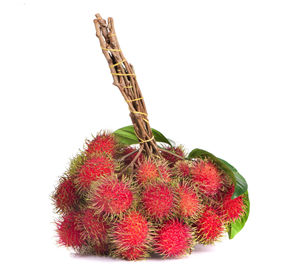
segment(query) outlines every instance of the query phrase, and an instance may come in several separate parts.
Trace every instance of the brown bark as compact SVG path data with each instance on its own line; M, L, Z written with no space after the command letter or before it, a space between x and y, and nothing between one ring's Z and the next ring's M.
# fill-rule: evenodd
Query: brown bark
M134 160L130 165L133 165L135 161L142 152L146 155L150 157L155 155L160 157L160 149L157 145L153 136L151 129L145 104L142 94L137 81L133 66L127 62L122 52L115 32L114 23L112 18L108 18L107 22L97 13L94 22L96 30L96 36L98 37L102 51L108 63L114 82L112 83L118 87L128 105L133 126L140 143L140 148Z

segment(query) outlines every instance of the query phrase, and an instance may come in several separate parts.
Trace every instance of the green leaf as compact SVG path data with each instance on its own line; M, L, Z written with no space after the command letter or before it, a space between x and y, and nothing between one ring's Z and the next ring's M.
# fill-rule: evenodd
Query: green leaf
M204 150L196 148L197 149L194 149L189 153L188 158L191 159L196 158L200 158L202 159L207 157L213 160L217 160L217 157L210 153Z
M121 143L128 145L137 144L139 143L138 139L135 134L133 126L129 126L118 129L114 132L113 133Z
M246 206L245 210L245 214L239 219L231 223L228 230L229 239L233 239L237 233L239 233L242 229L244 227L249 215L250 211L250 202L248 192L248 190L243 197L245 206Z
M159 142L165 143L171 146L172 147L173 147L169 139L165 137L162 133L157 130L152 128L152 132L156 141Z
M138 138L136 136L133 126L127 126L117 130L113 133L118 139L120 142L127 145L138 144L139 142ZM165 143L171 146L172 148L172 144L170 142L162 133L155 129L152 129L152 132L156 141L159 142Z
M235 190L231 198L233 199L243 194L247 191L248 187L247 183L243 176L230 164L226 161L222 159L218 158L212 154L204 150L200 149L193 149L188 156L189 159L198 158L208 158L210 159L222 169L232 180L235 186Z
M245 179L234 167L224 160L219 158L220 161L231 170L234 175L236 181L235 186L235 190L231 198L232 199L233 199L247 192L248 187L247 183Z

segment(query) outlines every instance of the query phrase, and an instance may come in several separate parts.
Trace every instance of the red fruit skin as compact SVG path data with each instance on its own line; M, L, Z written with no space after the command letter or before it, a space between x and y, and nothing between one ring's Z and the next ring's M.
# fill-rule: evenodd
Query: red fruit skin
M212 163L210 162L202 161L195 164L191 171L193 183L198 187L199 191L206 195L211 196L216 195L222 185L222 179L219 171L216 166Z
M129 250L125 250L125 251L120 253L120 257L121 257L127 260L138 260L142 258L147 257L148 255L145 248L138 248L134 247L132 248L127 249Z
M138 167L136 173L136 179L139 184L145 185L147 184L156 182L158 180L166 182L170 182L171 178L170 179L170 174L168 168L160 163L156 163L151 160L144 160Z
M157 235L154 240L154 249L157 253L166 257L175 257L183 255L189 251L192 247L193 240L191 228L186 224L178 220L171 220L166 223L157 231Z
M93 246L94 255L95 254L100 256L101 255L106 255L108 251L108 248L107 243L99 243L101 244L97 244Z
M91 182L95 181L104 175L111 175L114 171L114 164L112 160L107 157L103 155L99 156L97 156L87 160L81 168L80 168L78 176L76 180L75 179L75 183L79 191L83 191L85 192L89 190L91 183Z
M117 147L117 143L114 136L111 134L104 133L102 134L98 134L92 141L88 141L87 143L87 147L86 151L88 155L95 154L93 153L98 153L102 154L103 153L113 156L115 156Z
M81 231L77 228L76 221L78 214L74 212L71 212L64 216L63 216L62 220L56 222L57 227L57 231L59 238L58 243L60 244L68 247L79 248L83 245L84 242L81 238Z
M55 203L55 206L59 212L68 213L66 212L72 211L75 209L79 198L76 192L76 190L72 179L64 177L61 181L56 189L53 199Z
M209 207L206 207L205 210L201 216L197 221L196 226L198 241L204 245L211 244L217 240L221 237L223 232L224 232L224 227L221 219L213 208Z
M100 180L91 191L90 196L90 202L91 206L98 214L102 213L106 214L119 215L125 212L130 208L132 204L134 199L133 192L130 190L129 185L124 179L120 180L116 177L104 177L100 179Z
M175 204L174 196L171 188L163 183L158 183L146 186L144 191L142 194L142 202L144 209L146 215L158 221L163 219L171 215Z
M95 216L95 212L91 209L85 209L85 210L77 220L77 225L78 229L81 231L81 239L85 240L86 241L90 244L94 245L96 250L98 250L103 247L104 247L107 241L108 232L107 234L108 227L107 223L104 220L102 216L96 215Z
M120 221L114 226L111 235L111 239L114 247L112 252L114 256L122 257L129 260L135 260L144 257L150 240L151 238L150 225L145 218L138 212L133 211L128 214Z
M200 207L200 202L197 195L196 191L190 187L186 185L180 185L177 189L177 194L178 192L179 199L178 203L179 213L182 217L187 218L195 216L199 211Z
M158 174L157 168L154 162L150 161L151 160L146 160L139 165L136 172L136 178L138 183L141 184L145 184L149 182L154 182L159 176L159 172Z
M229 222L234 221L242 217L245 212L245 206L243 200L243 196L240 196L236 198L232 199L231 198L234 192L234 186L233 186L224 197L223 203L222 204L220 208L220 214L222 217L224 221Z
M171 174L168 167L164 165L158 165L159 176L158 176L157 180L160 181L164 182L165 183L169 183L171 180Z
M188 161L178 161L175 165L173 169L173 175L176 176L182 177L189 178L191 174L191 168L187 162Z
M164 151L161 152L162 156L167 160L170 167L173 167L177 161L181 160L180 157L184 157L185 155L184 151L179 147L167 147L166 150L178 155L179 157L176 156Z

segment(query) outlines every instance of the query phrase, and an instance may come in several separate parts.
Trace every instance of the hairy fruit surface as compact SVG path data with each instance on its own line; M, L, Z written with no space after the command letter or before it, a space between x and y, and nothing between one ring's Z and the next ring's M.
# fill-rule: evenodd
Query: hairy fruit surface
M129 187L129 183L124 179L126 178L121 179L121 180L114 176L110 177L103 177L98 180L92 188L90 192L90 207L94 209L97 214L103 213L108 214L114 215L118 215L123 213L130 208L133 202L134 197L132 192Z
M178 220L171 220L166 223L157 231L157 235L154 240L154 248L157 253L166 257L175 257L183 255L189 251L192 247L193 239L191 228L186 224Z
M200 161L195 164L191 171L192 177L192 179L194 183L198 187L199 191L206 195L211 196L215 195L221 187L222 185L222 179L219 171L217 167L211 162L204 161Z

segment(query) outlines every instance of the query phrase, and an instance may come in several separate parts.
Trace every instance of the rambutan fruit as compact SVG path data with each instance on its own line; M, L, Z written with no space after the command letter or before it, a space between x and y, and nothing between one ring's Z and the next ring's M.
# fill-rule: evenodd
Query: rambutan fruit
M133 191L130 188L130 181L124 177L121 179L119 179L115 176L108 177L101 177L92 187L89 194L89 199L90 207L98 214L103 213L112 216L119 216L128 210L132 206L134 199Z
M76 219L77 227L81 232L81 239L84 240L90 244L91 244L97 248L102 248L105 244L107 241L107 234L108 226L106 222L104 221L103 217L99 215L95 215L95 212L91 209L88 208Z
M154 184L146 185L142 195L141 201L146 215L153 218L155 220L161 220L165 218L170 216L175 206L175 201L173 192L171 188L167 185L163 183L156 183Z
M167 160L168 163L170 167L173 167L175 164L177 162L186 156L185 155L185 154L182 148L183 147L177 146L179 147L169 147L163 148L167 151L162 151L161 153L164 159Z
M206 244L211 244L217 240L221 237L223 232L224 232L224 227L221 219L217 213L214 209L210 207L205 207L204 211L198 220L197 219L196 226L197 239L201 244L208 245Z
M140 212L132 211L125 216L117 223L113 227L110 235L113 246L112 255L124 258L130 260L136 260L145 257L147 254L147 250L151 240L151 226L148 222L145 217L140 214Z
M199 213L200 207L200 202L197 195L196 191L191 187L190 187L186 184L181 184L177 187L176 192L179 198L178 201L178 206L179 214L183 217L185 218L194 217Z
M103 133L101 133L96 135L93 140L89 141L87 141L87 147L86 151L89 155L93 154L98 153L102 154L103 153L113 156L115 156L116 151L119 145L118 144L113 134Z
M223 220L228 222L237 220L238 219L244 215L245 211L245 206L243 200L243 196L235 197L237 198L231 199L231 198L234 192L234 186L232 186L226 194L225 194L223 202L221 206L220 207L220 215L222 216Z
M200 160L202 161L198 162L193 166L191 171L193 184L197 185L197 186L200 192L206 195L211 196L215 195L221 187L222 185L222 178L219 170L218 169L212 162Z
M83 165L87 158L85 153L84 151L80 151L76 156L71 159L68 171L67 170L67 174L71 177L76 177L82 165Z
M58 186L57 187L53 196L53 198L55 205L56 209L60 212L62 212L66 213L75 209L78 203L79 198L76 192L76 190L72 179L68 177L62 177Z
M93 251L94 254L97 255L103 255L107 254L108 248L108 244L106 243L102 243L98 244L92 245Z
M155 161L151 159L148 159L144 161L137 167L136 175L136 179L139 184L143 184L144 185L148 183L152 183L157 181L158 180L165 182L170 182L171 179L169 170L165 162L159 161Z
M79 248L83 245L84 242L81 237L81 232L78 228L76 224L76 220L78 216L78 214L74 212L67 213L69 214L64 215L60 221L56 222L57 227L57 231L59 238L58 243L60 244L68 247Z
M147 252L146 248L142 248L132 247L120 253L119 256L127 260L138 260L149 256L148 252Z
M114 164L112 160L104 155L99 155L101 156L96 156L89 159L84 163L80 169L77 177L75 181L75 184L77 188L80 192L83 191L88 191L92 182L95 181L104 175L111 175L114 171Z
M184 160L179 160L181 161L177 161L172 170L172 175L175 176L180 177L189 178L191 174L191 167L192 165L190 161Z
M157 231L156 236L154 239L154 249L157 253L166 257L174 257L181 256L185 254L190 251L193 245L193 240L192 229L188 225L181 221L176 219L174 220L170 220L163 224L161 228Z

